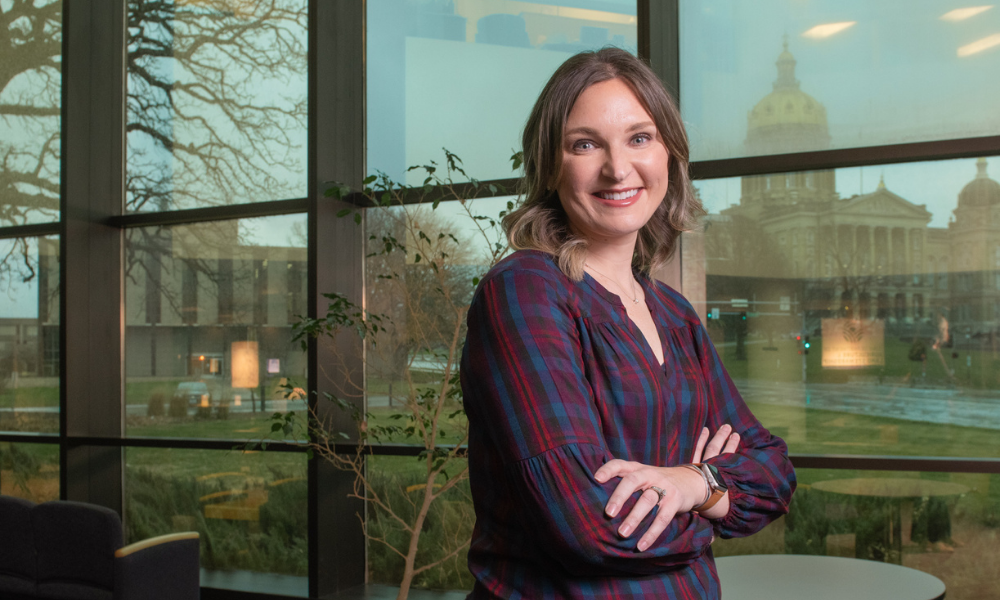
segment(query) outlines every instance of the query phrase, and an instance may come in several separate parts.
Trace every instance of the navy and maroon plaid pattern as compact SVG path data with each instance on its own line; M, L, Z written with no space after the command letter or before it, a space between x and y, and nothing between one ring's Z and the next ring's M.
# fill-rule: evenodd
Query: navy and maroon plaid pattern
M547 254L520 250L502 261L481 281L468 314L468 336L461 367L462 388L470 424L469 456L471 485L477 518L468 564L477 581L470 598L568 599L572 598L703 599L721 596L710 545L714 535L737 537L752 534L786 511L796 482L784 441L770 434L752 415L725 370L694 310L682 296L662 283L638 276L663 344L665 365L658 365L653 352L619 300L587 274L581 283L568 279ZM706 425L713 433L726 422L742 437L737 452L711 459L730 491L731 510L726 517L713 522L693 513L680 514L645 553L635 547L653 517L651 513L628 540L616 533L638 496L634 495L614 519L606 517L603 509L619 480L598 484L592 475L606 461L616 458L670 467L690 462L699 432Z

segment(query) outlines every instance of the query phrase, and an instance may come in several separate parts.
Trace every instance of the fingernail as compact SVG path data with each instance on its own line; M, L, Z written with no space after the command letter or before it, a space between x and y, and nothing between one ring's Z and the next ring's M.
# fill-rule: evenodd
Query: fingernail
M637 547L639 551L644 551L649 547L649 543L645 540L640 540L640 541L637 546Z
M733 438L734 440L739 438L739 434L735 433L734 433L730 436L732 440Z
M631 529L630 525L626 524L619 529L619 534L623 537L627 537L631 533Z
M615 504L613 503L609 505L608 506L606 510L608 516L613 517L616 515L618 508L619 507Z

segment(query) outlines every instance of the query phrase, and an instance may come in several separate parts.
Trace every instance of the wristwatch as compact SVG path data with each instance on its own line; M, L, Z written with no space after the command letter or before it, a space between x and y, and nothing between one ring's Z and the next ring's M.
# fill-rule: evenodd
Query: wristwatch
M707 498L701 505L694 508L692 512L701 512L711 508L727 493L728 489L722 482L717 469L713 465L704 463L695 463L691 465L697 468L704 478L709 491Z

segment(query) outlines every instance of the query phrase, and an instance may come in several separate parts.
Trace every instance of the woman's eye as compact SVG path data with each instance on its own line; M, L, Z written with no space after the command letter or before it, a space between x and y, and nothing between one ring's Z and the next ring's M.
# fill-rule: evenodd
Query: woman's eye
M573 145L573 150L588 150L593 148L593 143L588 140L577 140Z
M633 139L634 143L640 144L644 144L652 141L652 136L644 133L636 135Z

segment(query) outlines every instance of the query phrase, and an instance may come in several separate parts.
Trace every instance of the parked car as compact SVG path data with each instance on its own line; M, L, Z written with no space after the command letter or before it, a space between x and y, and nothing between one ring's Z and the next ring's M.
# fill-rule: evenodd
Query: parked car
M174 399L181 398L186 400L188 405L193 407L202 406L211 406L211 395L205 382L193 381L191 382L183 382L179 383L174 393Z

